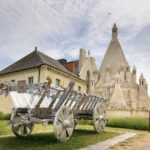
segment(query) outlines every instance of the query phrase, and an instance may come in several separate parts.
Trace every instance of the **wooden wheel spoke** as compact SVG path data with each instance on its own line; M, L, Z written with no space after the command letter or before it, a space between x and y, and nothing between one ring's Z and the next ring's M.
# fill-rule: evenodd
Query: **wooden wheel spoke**
M97 104L95 107L93 114L93 118L95 131L99 133L99 132L103 131L106 125L106 115L104 103L100 102L102 103Z
M99 120L96 120L95 122L96 124L96 126L97 128L100 124Z
M104 120L101 120L101 125L103 126L103 130L105 128L106 120L102 119Z
M13 128L13 129L15 132L19 132L21 128L21 125L18 125Z
M100 114L96 113L95 112L94 119L99 119L99 115Z
M104 113L104 109L105 108L101 107L100 112L100 114L103 114Z
M27 126L25 124L24 126L24 133L25 135L28 134Z
M26 124L26 127L30 130L32 130L33 124Z
M73 132L73 128L67 128L66 130L70 138L70 136L71 136Z
M25 128L26 128L25 125L21 125L21 130L20 131L22 135L25 135L25 131L26 133Z
M99 129L99 131L103 131L102 124L100 122L98 127Z
M58 116L59 120L61 120L61 121L65 119L65 112L64 111L60 111L59 115Z
M63 122L62 118L58 118L58 123L61 123L62 125Z
M21 137L25 136L30 135L33 129L33 124L29 123L30 124L11 124L12 131L16 136ZM14 117L12 118L17 118L22 116L25 114L21 113L15 113L11 115Z
M68 120L72 122L73 121L74 123L74 117L71 113L68 117Z
M74 118L73 113L69 107L68 106L64 106L60 108L56 114L54 120L54 133L56 137L59 141L64 141L68 140L71 136L73 132L74 128Z
M66 131L67 130L63 129L60 134L60 140L66 139L67 135Z
M57 135L61 135L60 134L63 129L62 123L61 125L60 123L57 127Z

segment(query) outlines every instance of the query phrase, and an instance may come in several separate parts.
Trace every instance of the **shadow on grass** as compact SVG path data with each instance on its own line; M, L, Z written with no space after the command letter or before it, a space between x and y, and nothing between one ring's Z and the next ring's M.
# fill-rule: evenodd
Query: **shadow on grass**
M50 150L48 149L55 150L59 149L64 150L70 150L75 149L89 145L115 136L119 134L115 133L109 132L104 132L100 134L96 134L94 131L90 130L85 130L77 129L79 130L75 130L73 135L69 141L63 142L58 142L55 138L53 133L46 133L34 134L24 138L10 137L0 138L0 150L35 150L33 149L40 150Z

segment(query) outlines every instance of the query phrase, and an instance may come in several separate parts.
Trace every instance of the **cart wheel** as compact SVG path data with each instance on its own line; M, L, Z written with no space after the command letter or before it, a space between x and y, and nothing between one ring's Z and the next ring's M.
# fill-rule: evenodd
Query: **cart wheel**
M64 141L69 140L72 135L74 128L74 116L72 111L69 107L65 106L62 106L58 111L56 114L56 117L55 115L53 126L54 124L54 133L56 138L60 141Z
M20 123L22 124L18 123L20 124L17 123L15 124L10 124L12 131L17 137L24 137L30 135L32 132L34 125L30 123ZM12 114L13 118L15 118L23 116L25 114L19 113L14 113L16 114Z
M107 122L106 117L106 113L105 106L104 102L101 102L97 104L94 109L93 114L93 118L94 128L97 133L99 133L104 130L104 129L106 125L106 120Z
M74 130L76 128L79 121L80 120L74 119Z

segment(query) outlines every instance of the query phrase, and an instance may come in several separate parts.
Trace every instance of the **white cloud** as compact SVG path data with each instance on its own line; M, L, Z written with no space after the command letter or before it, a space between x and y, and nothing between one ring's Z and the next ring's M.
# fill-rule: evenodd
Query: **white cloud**
M132 66L135 64L139 70L145 73L147 79L150 75L150 70L146 69L149 64L149 50L144 46L138 47L136 37L143 33L145 27L150 25L150 16L149 18L150 10L150 0L77 0L14 0L0 0L0 29L1 33L0 38L0 68L3 68L10 63L22 57L33 50L36 45L38 49L47 54L57 59L64 57L68 59L76 59L78 56L79 48L84 48L91 51L91 55L95 56L98 64L100 63L106 50L111 38L111 29L114 22L116 22L119 28L119 37L126 54L129 62ZM145 40L149 39L148 34L146 38L144 34L142 36ZM5 56L5 60L3 56Z

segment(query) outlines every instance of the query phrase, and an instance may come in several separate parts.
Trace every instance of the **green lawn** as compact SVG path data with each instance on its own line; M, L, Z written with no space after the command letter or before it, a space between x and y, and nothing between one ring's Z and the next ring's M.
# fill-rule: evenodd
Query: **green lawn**
M70 150L77 149L108 139L112 138L121 134L129 132L145 133L148 131L132 130L131 131L132 127L134 129L147 129L147 120L131 119L119 119L109 118L108 124L107 125L112 127L107 127L103 133L97 134L95 133L92 124L91 126L91 121L86 121L82 120L75 131L74 131L73 135L69 141L63 142L61 143L56 140L53 133L53 127L52 125L46 126L39 125L35 125L33 132L33 134L25 138L18 138L13 135L9 127L6 120L0 120L0 135L9 135L11 134L13 136L7 137L0 137L0 150L61 150ZM123 127L121 128L117 128L118 127ZM117 127L115 128L111 128L113 127ZM131 129L127 129L127 128L131 128Z
M97 143L97 142L106 140L107 139L112 138L121 134L120 132L116 132L111 129L106 129L106 131L102 133L98 134L95 133L93 129L93 126L89 125L78 125L76 130L74 131L73 135L69 141L63 142L62 143L57 141L54 136L53 133L53 126L51 125L47 126L35 125L34 132L33 134L27 137L23 138L18 138L14 136L6 137L1 137L0 140L0 150L61 150L71 150L76 149L87 146L93 144ZM2 121L1 119L0 124L0 135L3 135L12 134L10 129L6 121ZM37 133L37 132L41 132L42 133Z
M7 122L8 121L2 120L0 120L0 135L6 135L10 134L8 135L12 134L12 132ZM51 126L45 126L39 125L35 125L34 128L33 133L37 132L35 133L40 132L52 132L53 131L53 127Z
M143 130L148 131L149 124L149 120L148 119L140 118L109 118L107 124L107 126L111 127L122 128L134 129L139 130Z

